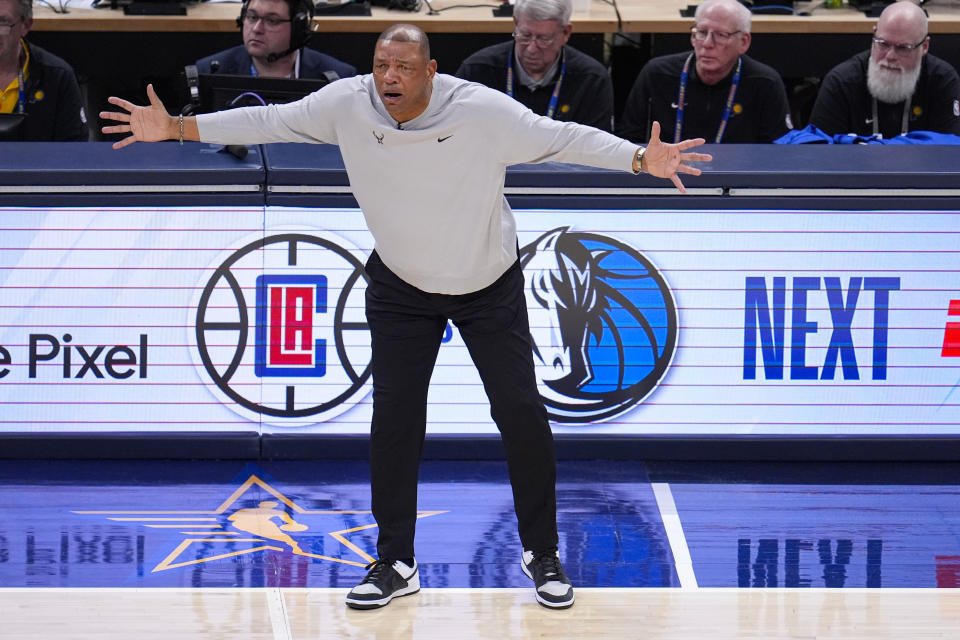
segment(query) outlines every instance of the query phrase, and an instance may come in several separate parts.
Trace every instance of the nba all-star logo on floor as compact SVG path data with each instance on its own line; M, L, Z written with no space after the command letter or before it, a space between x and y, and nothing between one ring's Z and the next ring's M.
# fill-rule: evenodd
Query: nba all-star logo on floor
M612 237L593 233L576 232L564 227L546 232L521 250L520 260L524 270L526 297L535 349L534 358L542 396L552 421L578 423L609 419L627 411L654 390L669 366L676 347L678 327L676 308L668 286L654 265L634 248Z
M262 478L262 473L251 473L218 506L201 509L73 510L73 515L102 517L121 526L136 527L147 533L155 533L159 545L172 541L164 534L173 531L181 536L150 572L154 574L170 570L192 568L208 563L221 566L228 561L235 567L243 566L240 556L286 553L315 562L319 561L362 568L375 560L361 545L362 541L354 537L361 532L372 530L377 527L369 510L312 509L302 505L317 502L317 499L289 497ZM446 510L418 510L417 519L446 514ZM338 543L331 545L325 541L331 537Z
M285 233L256 239L225 257L206 283L197 305L196 326L197 353L203 370L231 402L226 403L252 421L273 418L277 423L322 422L351 408L369 392L370 364L370 338L362 306L366 284L361 253L344 239L325 232Z

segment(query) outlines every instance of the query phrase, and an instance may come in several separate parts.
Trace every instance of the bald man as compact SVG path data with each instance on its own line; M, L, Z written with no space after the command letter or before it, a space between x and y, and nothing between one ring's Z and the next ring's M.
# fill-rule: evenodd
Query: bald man
M683 191L678 172L698 175L700 170L686 163L712 159L706 154L685 152L704 140L662 143L656 126L644 148L595 128L539 116L501 92L437 72L426 35L417 26L400 24L385 29L376 43L371 74L336 81L294 104L228 110L189 118L170 116L149 87L150 107L141 107L112 96L109 101L128 112L101 112L101 116L124 124L104 128L104 133L130 134L113 146L172 138L224 143L319 142L339 144L350 183L376 244L366 266L366 316L370 327L373 404L370 453L372 510L378 525L377 558L364 579L347 594L346 604L355 609L375 609L420 590L419 571L414 551L419 460L425 436L429 382L448 321L456 325L479 372L505 446L522 549L521 568L534 583L537 602L550 609L566 609L574 603L574 591L558 556L554 442L536 380L515 221L503 193L507 165L554 160L666 177Z
M875 27L871 48L838 65L827 74L821 87L809 121L827 134L879 135L886 139L917 130L923 130L960 135L960 77L949 63L928 53L930 41L927 16L921 8L911 2L903 1L886 6Z

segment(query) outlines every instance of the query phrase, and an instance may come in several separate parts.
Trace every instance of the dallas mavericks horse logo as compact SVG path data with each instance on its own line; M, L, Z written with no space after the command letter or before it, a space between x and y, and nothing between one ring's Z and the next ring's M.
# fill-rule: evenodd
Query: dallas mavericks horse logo
M581 423L608 419L621 414L642 400L655 388L670 364L676 345L678 324L675 305L665 281L653 265L635 249L610 237L589 233L571 232L567 226L549 231L521 249L520 258L525 277L525 290L540 391L551 420L567 423Z

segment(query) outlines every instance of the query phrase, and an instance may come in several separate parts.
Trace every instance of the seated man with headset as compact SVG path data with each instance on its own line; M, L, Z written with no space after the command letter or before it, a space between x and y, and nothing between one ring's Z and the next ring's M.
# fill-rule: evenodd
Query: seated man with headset
M246 0L243 4L237 22L242 31L243 44L197 60L198 73L215 73L284 78L316 78L332 80L356 75L356 67L305 46L312 35L313 3L309 0Z

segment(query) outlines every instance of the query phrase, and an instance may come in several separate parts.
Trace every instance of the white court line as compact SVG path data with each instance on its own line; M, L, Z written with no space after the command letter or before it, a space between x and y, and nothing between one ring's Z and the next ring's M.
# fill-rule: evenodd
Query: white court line
M274 640L291 640L292 636L289 618L287 614L286 606L282 591L277 588L271 588L265 592L269 611Z
M693 568L692 561L669 484L665 483L651 483L673 556L675 566L680 582L680 588L690 590L699 589Z
M0 594L31 593L75 594L96 592L109 593L192 593L231 594L261 591L267 592L274 591L295 594L346 594L350 588L306 587L235 587L231 588L219 587L0 587ZM753 593L805 593L856 594L920 594L959 593L960 588L926 587L841 587L697 587L696 593L721 593L738 591ZM532 587L511 587L507 588L491 587L445 587L441 588L422 588L421 593L493 594L512 593L532 593ZM577 593L608 593L661 594L676 593L683 590L676 587L578 587L574 585Z

